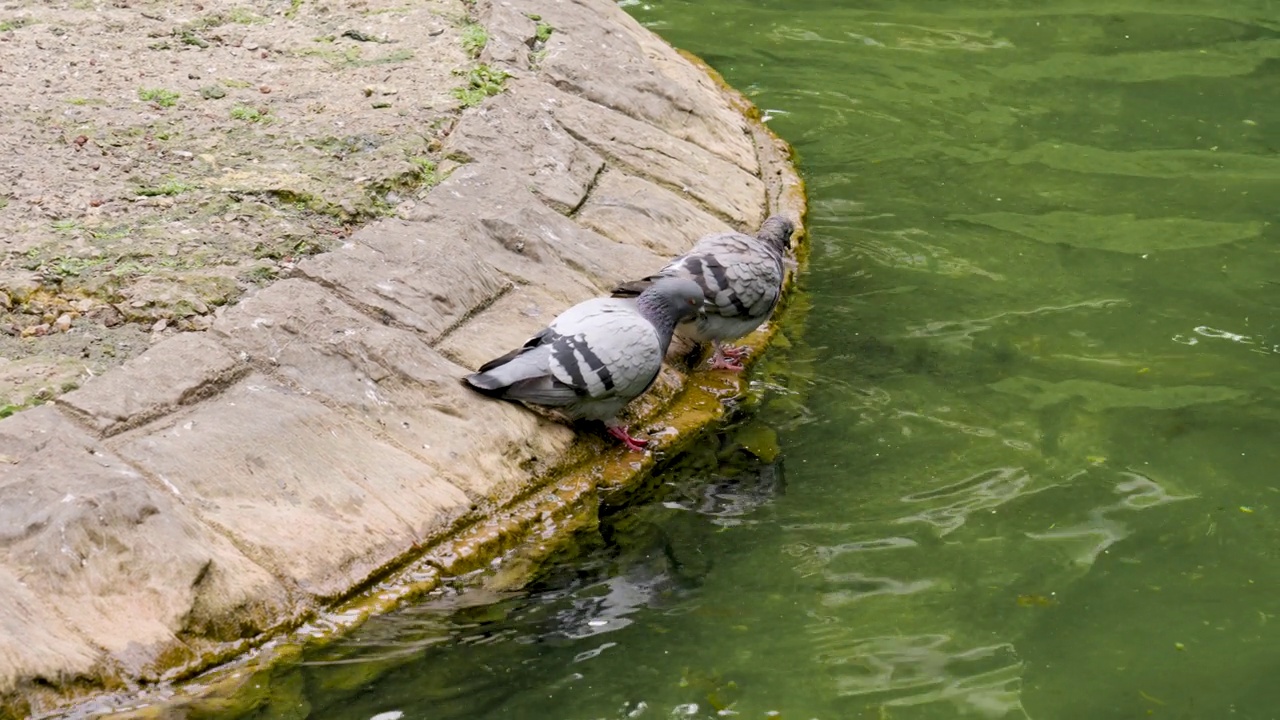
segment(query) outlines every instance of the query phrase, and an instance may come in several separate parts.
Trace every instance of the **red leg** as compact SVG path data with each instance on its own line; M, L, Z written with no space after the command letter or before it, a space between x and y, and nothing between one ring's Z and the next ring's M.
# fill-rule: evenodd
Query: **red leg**
M610 435L622 441L630 451L643 451L650 441L637 438L630 435L625 427L621 426L608 426L607 428Z
M714 353L711 362L711 369L720 369L738 372L744 370L744 366L734 357L728 355L720 344L716 343Z

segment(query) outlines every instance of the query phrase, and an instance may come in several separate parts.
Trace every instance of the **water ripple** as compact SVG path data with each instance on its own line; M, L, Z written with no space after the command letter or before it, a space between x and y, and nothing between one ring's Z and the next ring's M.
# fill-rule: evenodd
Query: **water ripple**
M1026 533L1027 537L1039 540L1071 541L1082 546L1075 554L1074 560L1077 564L1087 566L1095 562L1098 556L1111 546L1131 535L1127 524L1110 516L1116 512L1142 510L1184 500L1193 499L1195 495L1174 495L1150 477L1134 472L1125 472L1123 481L1115 485L1114 492L1123 496L1118 501L1110 505L1092 509L1084 522L1039 533Z
M1037 493L1054 486L1033 487L1034 480L1023 467L1005 467L986 470L954 483L930 490L905 496L902 501L908 503L920 503L946 499L951 501L896 520L897 524L916 523L926 523L936 528L942 537L964 525L969 515L976 512L995 508L1017 498Z

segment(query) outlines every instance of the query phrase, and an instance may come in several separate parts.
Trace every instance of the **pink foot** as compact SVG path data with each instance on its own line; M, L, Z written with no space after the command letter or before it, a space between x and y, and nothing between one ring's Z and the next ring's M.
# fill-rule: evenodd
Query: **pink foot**
M725 348L717 346L714 354L711 360L711 368L717 370L727 370L737 372L744 370L744 367L736 357L726 352Z
M737 359L749 354L749 349L745 346L721 346L720 351L724 356Z
M631 436L625 427L621 426L609 426L607 429L609 434L623 442L626 447L633 452L642 451L647 447L648 441Z

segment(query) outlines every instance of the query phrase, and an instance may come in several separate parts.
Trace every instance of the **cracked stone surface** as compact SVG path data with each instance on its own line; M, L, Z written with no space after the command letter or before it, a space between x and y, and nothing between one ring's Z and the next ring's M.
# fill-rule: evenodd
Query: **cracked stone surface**
M73 701L191 673L250 648L325 609L409 558L451 557L449 541L472 523L501 513L547 482L555 468L586 461L630 468L618 447L508 403L492 401L465 390L458 380L487 359L519 345L565 308L626 280L649 274L704 234L733 228L752 232L769 212L795 210L799 184L782 149L742 113L742 102L607 0L506 0L477 6L490 40L479 59L511 73L503 92L466 111L443 139L440 183L398 209L398 217L371 222L325 252L299 261L288 275L217 311L208 330L163 338L132 360L47 404L0 420L0 655L0 718L45 712ZM687 380L678 363L665 367L654 390L632 409L641 431L666 432L663 406ZM426 34L398 43L414 53L433 53ZM555 30L539 41L533 13Z

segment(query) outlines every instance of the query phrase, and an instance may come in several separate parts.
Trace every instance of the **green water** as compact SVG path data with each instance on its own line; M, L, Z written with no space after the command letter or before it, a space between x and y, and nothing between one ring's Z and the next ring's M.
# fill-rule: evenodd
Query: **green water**
M789 370L772 378L774 398L748 432L775 429L784 453L770 464L735 449L735 437L677 464L651 501L605 512L530 588L507 595L473 593L437 598L393 614L275 674L258 717L524 719L780 717L792 720L983 718L1079 719L1280 717L1280 326L1280 232L1280 3L1260 0L1047 0L1043 2L688 0L633 4L627 9L675 44L702 55L769 112L772 127L796 146L811 195L813 252L804 282L813 304Z

